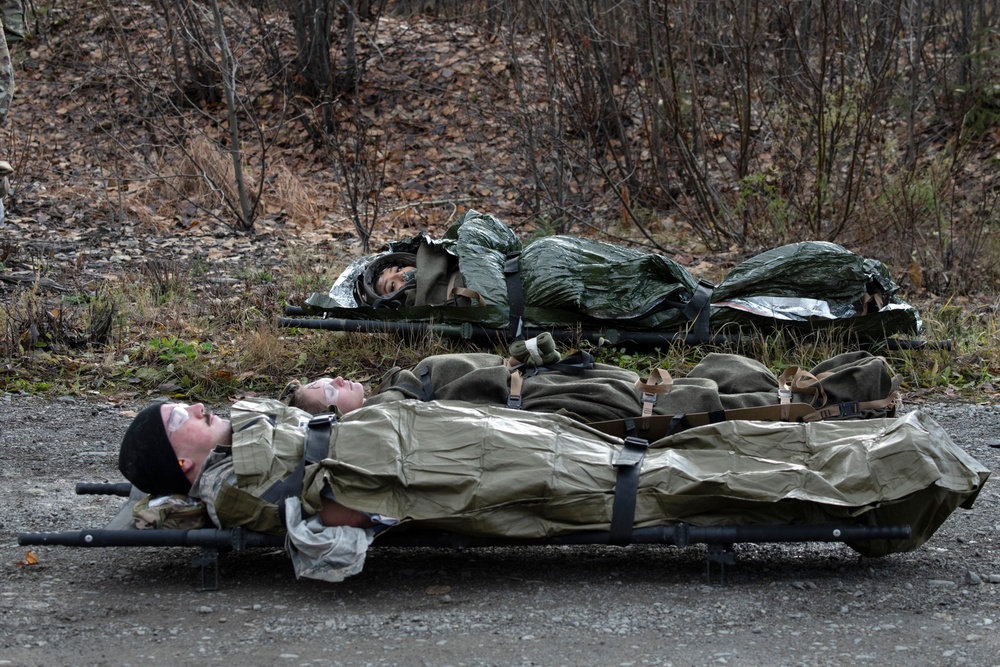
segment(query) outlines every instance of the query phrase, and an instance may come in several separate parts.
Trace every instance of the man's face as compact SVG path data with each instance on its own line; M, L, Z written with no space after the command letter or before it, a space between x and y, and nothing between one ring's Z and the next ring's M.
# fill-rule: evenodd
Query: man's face
M229 420L223 419L211 414L201 403L190 405L179 403L166 403L161 408L161 415L168 439L179 459L190 459L200 466L215 446L231 443L232 428Z
M390 294L396 291L402 287L405 281L406 275L412 272L415 267L409 266L394 266L384 269L376 280L375 289L376 293L380 295Z
M306 385L301 390L305 397L310 403L327 406L335 405L341 413L345 414L362 406L364 402L364 387L359 383L347 380L339 376L335 378L321 378Z

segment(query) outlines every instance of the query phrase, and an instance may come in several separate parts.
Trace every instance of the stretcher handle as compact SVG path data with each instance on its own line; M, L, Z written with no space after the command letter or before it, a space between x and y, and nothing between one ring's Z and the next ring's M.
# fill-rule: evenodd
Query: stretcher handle
M132 484L127 482L117 483L89 483L81 482L76 484L75 490L77 495L111 495L123 497L127 497L131 494L132 488Z

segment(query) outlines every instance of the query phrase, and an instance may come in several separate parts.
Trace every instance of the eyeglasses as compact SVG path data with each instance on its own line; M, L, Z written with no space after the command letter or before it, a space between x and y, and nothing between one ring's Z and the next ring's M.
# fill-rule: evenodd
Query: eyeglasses
M166 425L166 432L168 437L174 434L190 417L187 404L176 404L169 413Z
M332 381L328 378L323 378L313 382L306 386L306 388L313 389L320 387L322 387L324 394L324 400L327 405L335 405L339 395L339 391L337 387L333 385Z

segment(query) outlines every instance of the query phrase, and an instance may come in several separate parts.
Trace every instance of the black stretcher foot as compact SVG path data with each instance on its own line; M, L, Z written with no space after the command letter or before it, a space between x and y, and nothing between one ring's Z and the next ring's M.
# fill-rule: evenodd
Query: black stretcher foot
M219 549L206 547L197 555L192 558L192 565L199 568L199 573L201 588L202 591L217 591L219 587L220 576L219 575ZM211 586L207 583L209 570L211 570L212 578Z
M706 577L709 585L725 586L726 581L726 565L734 565L736 561L735 552L732 544L725 544L709 543L706 559ZM713 582L713 563L719 563L719 579L717 583Z

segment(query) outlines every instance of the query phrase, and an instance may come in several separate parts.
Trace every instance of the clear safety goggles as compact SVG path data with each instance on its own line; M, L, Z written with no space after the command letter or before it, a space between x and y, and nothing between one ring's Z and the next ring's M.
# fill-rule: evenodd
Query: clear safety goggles
M322 378L306 385L306 389L316 389L321 387L323 392L324 398L326 405L335 405L339 396L339 391L330 378Z
M170 411L166 423L166 432L168 437L174 434L190 417L187 404L175 404Z

